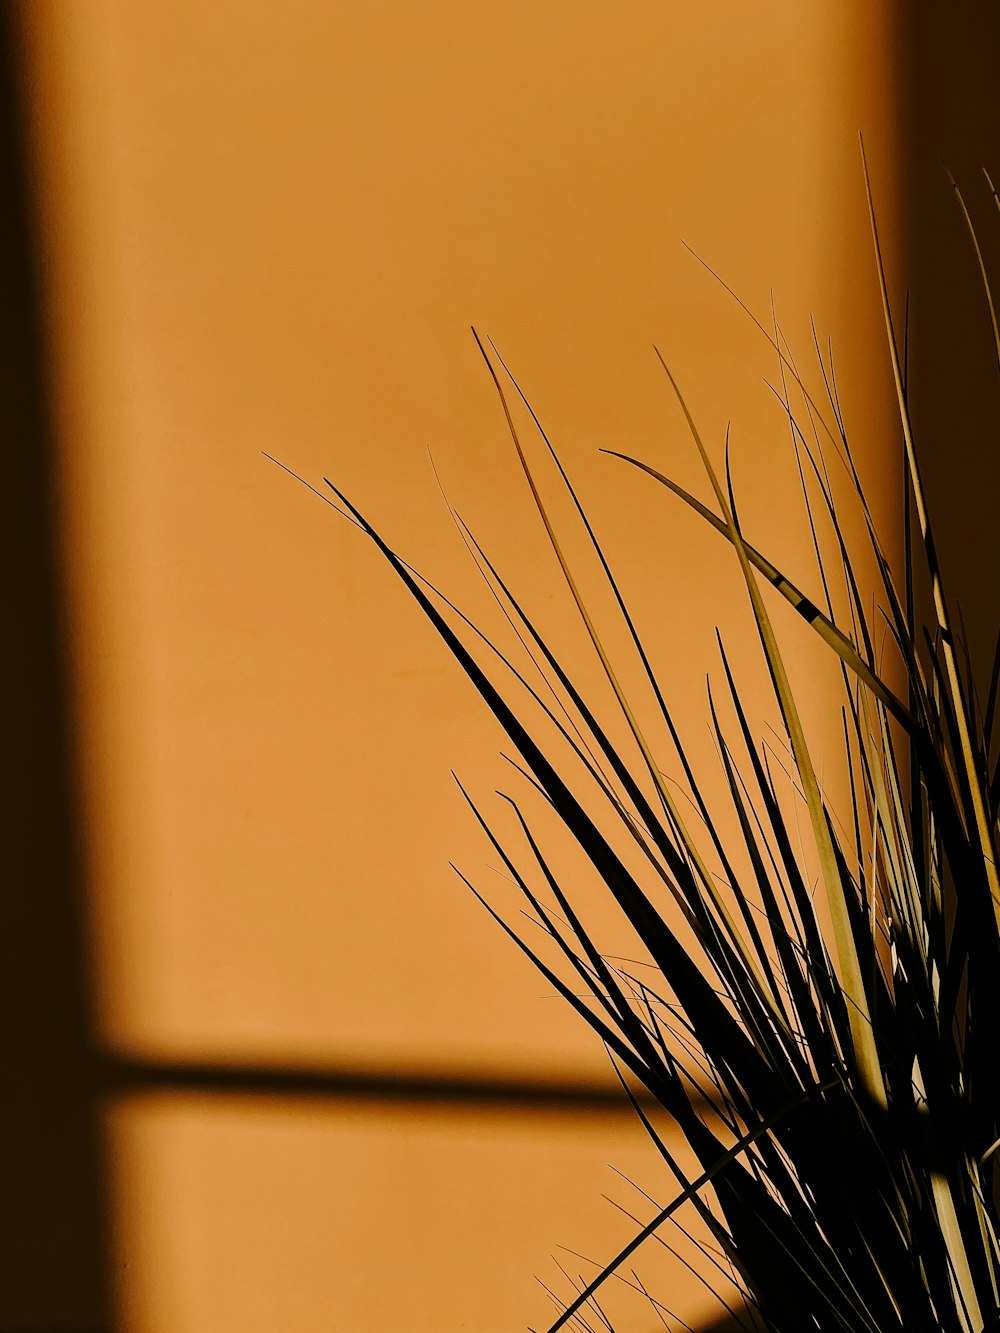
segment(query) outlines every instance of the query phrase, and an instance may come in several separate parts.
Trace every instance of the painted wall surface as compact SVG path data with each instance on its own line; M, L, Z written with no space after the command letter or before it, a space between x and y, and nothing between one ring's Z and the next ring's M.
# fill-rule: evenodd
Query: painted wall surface
M809 313L834 341L840 387L864 470L890 519L898 472L856 133L864 128L890 251L897 193L892 29L863 3L721 3L381 0L360 4L92 0L84 6L42 0L25 11L58 436L58 486L86 842L91 978L101 1047L150 1071L146 1089L110 1099L105 1121L118 1321L140 1333L503 1330L545 1320L557 1246L605 1257L633 1225L599 1198L604 1191L639 1215L650 1205L604 1165L609 1160L657 1197L671 1189L626 1114L467 1094L479 1084L608 1086L605 1058L446 868L454 860L506 911L514 902L452 784L451 769L486 799L504 775L501 738L431 632L360 536L260 455L269 452L316 484L330 476L415 564L493 627L498 621L443 507L428 451L448 495L570 656L583 650L468 325L492 335L562 451L643 615L684 736L709 768L704 675L716 666L713 626L724 624L749 673L753 646L736 572L712 534L598 449L630 451L707 492L651 347L672 359L717 459L729 420L745 530L782 565L810 569L787 425L763 378L777 374L765 340L681 242L689 242L769 324L770 295L797 359L812 364ZM178 1091L155 1068L186 1064L327 1070L339 1096ZM648 1263L659 1297L696 1325L718 1307L671 1256ZM811 646L789 638L801 674L815 670Z

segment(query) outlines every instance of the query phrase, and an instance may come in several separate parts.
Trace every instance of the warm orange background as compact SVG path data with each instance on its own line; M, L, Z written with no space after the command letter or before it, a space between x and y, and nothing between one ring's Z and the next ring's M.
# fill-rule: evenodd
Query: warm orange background
M680 243L687 239L767 318L769 289L798 356L810 360L809 312L838 348L839 377L866 474L890 515L897 475L856 133L864 127L889 250L899 222L893 29L866 5L542 1L392 0L352 4L37 2L25 15L59 453L57 479L85 827L91 970L100 1045L129 1060L233 1062L498 1079L607 1080L603 1056L446 869L449 858L510 903L449 776L452 767L485 798L501 778L500 737L430 631L360 537L260 457L266 449L312 480L334 478L403 553L494 624L438 496L428 446L450 495L571 654L580 646L467 327L472 321L496 338L564 452L647 620L684 734L709 763L704 687L718 621L739 641L747 624L732 561L692 518L596 451L621 447L706 490L650 349L656 341L673 361L718 458L729 418L746 531L783 564L809 569L786 428L761 378L775 372L763 341ZM628 1231L601 1192L638 1207L609 1160L659 1194L669 1189L628 1117L590 1113L185 1096L164 1090L113 1098L105 1114L118 1321L143 1333L504 1330L542 1321L549 1306L531 1276L561 1282L549 1256L561 1242L600 1258ZM666 1262L656 1294L694 1323L716 1311L712 1299ZM792 638L803 671L814 658Z

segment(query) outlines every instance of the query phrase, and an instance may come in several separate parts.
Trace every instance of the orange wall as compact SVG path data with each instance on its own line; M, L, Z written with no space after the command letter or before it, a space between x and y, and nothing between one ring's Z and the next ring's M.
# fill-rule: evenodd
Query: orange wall
M367 544L259 456L270 451L312 480L333 477L417 565L490 616L439 500L428 446L450 495L571 653L579 646L467 327L472 321L495 337L559 442L644 611L683 730L708 761L703 689L716 621L747 628L737 582L723 551L685 515L596 451L624 447L704 490L649 348L655 340L673 361L717 454L729 418L747 531L784 563L807 567L786 428L760 377L775 373L765 344L681 244L689 240L765 318L770 288L793 347L808 362L810 311L839 348L840 379L869 478L894 496L878 308L855 136L864 127L891 248L896 185L891 32L865 5L596 3L379 0L353 5L42 0L27 10L60 448L59 485L86 818L93 975L102 1044L124 1055L519 1077L607 1078L602 1056L447 871L449 858L490 886L489 856L453 789L450 768L485 796L499 780L498 733ZM161 1093L116 1099L107 1112L121 1325L131 1330L502 1330L545 1318L533 1272L560 1281L547 1255L560 1243L600 1255L621 1235L622 1221L598 1196L637 1197L603 1167L610 1158L658 1193L668 1189L627 1119L196 1099ZM668 1301L696 1320L714 1306L667 1265Z

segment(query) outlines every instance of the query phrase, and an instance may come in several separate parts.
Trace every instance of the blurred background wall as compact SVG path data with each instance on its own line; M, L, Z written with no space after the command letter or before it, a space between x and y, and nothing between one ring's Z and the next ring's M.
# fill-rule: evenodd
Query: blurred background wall
M897 300L911 285L914 381L937 494L954 462L953 397L935 371L959 346L944 330L976 307L975 276L936 155L967 179L995 156L996 103L984 5L932 16L930 6L739 5L385 0L355 5L35 0L3 10L4 381L11 482L6 488L17 637L8 696L16 797L7 809L14 857L2 970L9 1081L0 1330L500 1330L545 1321L557 1245L604 1258L633 1226L599 1196L645 1209L608 1160L653 1193L667 1186L614 1093L604 1059L447 870L452 859L510 908L449 773L485 796L499 782L501 739L437 643L358 535L260 456L265 449L314 482L330 475L430 577L479 610L484 601L441 504L428 447L449 495L572 652L576 643L468 327L473 321L495 338L558 442L646 614L686 739L709 757L703 698L715 624L746 624L729 563L698 527L596 451L624 448L703 490L649 350L655 340L680 373L718 457L729 418L745 522L785 565L807 558L786 427L761 379L775 370L761 337L680 241L688 241L768 321L770 296L798 357L811 357L809 314L832 339L856 445L889 534L898 531L899 459L856 141L864 129ZM649 1276L688 1323L708 1328L719 1307L669 1255ZM983 361L961 358L963 438L978 435L994 393L987 339ZM990 553L981 547L961 575L971 598ZM980 579L979 612L991 609L993 581Z

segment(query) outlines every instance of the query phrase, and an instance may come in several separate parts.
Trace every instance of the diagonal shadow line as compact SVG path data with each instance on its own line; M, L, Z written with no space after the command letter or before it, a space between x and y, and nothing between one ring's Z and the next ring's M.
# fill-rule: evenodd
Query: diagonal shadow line
M98 1086L105 1095L176 1091L198 1095L322 1101L357 1101L489 1108L496 1111L535 1110L541 1112L596 1113L634 1119L634 1110L617 1084L573 1079L555 1080L467 1074L443 1070L402 1071L278 1065L221 1061L155 1059L108 1053L98 1059ZM638 1094L639 1103L651 1108L659 1104L647 1094Z
M445 1071L392 1071L272 1065L260 1063L152 1059L105 1052L98 1061L98 1089L105 1096L153 1093L187 1093L202 1099L234 1097L268 1103L289 1101L326 1106L347 1103L373 1103L396 1115L401 1107L412 1110L430 1106L435 1112L488 1110L493 1116L520 1113L637 1121L634 1108L617 1084L592 1081L477 1076ZM746 1333L748 1324L727 1315L701 1324L692 1333ZM660 1104L646 1092L635 1090L633 1096L649 1112ZM695 1103L707 1115L715 1110L706 1098Z

